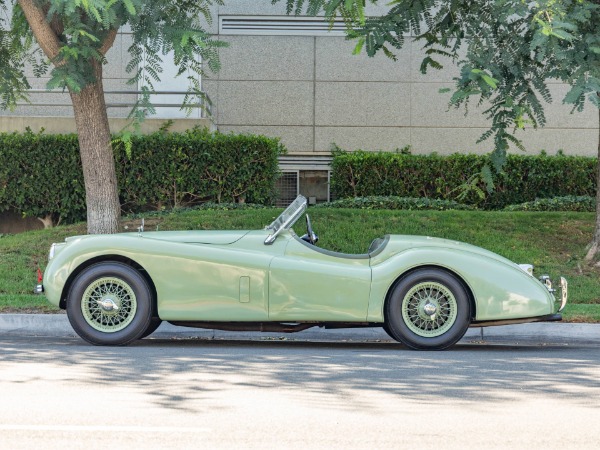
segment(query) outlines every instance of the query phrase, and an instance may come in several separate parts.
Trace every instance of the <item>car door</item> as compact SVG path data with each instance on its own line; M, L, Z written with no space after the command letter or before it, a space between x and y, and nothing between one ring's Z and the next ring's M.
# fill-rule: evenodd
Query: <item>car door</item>
M269 276L269 320L278 321L366 321L371 281L371 272L368 255L347 255L322 250L303 242L294 236L288 242L284 255L273 258L270 265Z

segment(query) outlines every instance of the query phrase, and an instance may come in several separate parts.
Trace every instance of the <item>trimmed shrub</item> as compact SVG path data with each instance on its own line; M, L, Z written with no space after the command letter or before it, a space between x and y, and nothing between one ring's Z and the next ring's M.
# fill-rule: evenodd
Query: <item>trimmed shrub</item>
M279 176L278 156L286 151L279 140L263 136L224 134L195 129L184 133L157 133L132 138L132 148L129 155L120 144L114 148L121 205L125 213L176 208L207 202L221 203L225 202L271 204L275 197L275 180ZM86 219L85 192L77 139L76 135L50 135L28 133L0 133L0 211L12 209L29 216L52 218L55 223L60 220L70 222Z
M495 187L494 192L488 193L482 180L473 180L473 175L479 173L484 165L489 162L489 155L455 154L447 156L433 155L414 155L403 153L374 153L359 151L350 153L335 151L332 165L332 194L338 198L378 196L421 197L457 201L485 209L501 209L508 205L532 201L536 199L570 195L579 196L594 196L596 188L596 158L563 155L551 156L543 154L535 156L509 155L503 173L493 175Z
M565 196L563 197L557 197L546 199L536 199L535 201L512 205L507 206L504 210L509 211L562 211L585 212L594 212L596 209L596 198L588 196Z
M122 207L125 212L133 212L177 208L207 202L220 203L225 202L271 204L275 197L275 181L279 175L278 156L286 151L279 140L262 136L213 133L196 129L182 133L154 133L150 135L134 137L131 155L127 155L123 146L117 146L116 157Z
M405 210L471 210L476 209L472 206L458 203L454 201L425 198L417 198L390 196L371 196L367 197L362 197L342 199L313 206L319 208L345 208L368 209Z
M27 133L0 133L0 211L12 209L28 216L46 218L50 221L76 221L85 218L86 213L85 200L85 192L77 139L77 135L46 135L39 133L25 132Z

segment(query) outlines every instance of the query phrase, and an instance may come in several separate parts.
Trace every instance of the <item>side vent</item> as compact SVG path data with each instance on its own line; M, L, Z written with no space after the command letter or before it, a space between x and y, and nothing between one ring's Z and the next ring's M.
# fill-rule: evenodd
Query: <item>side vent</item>
M250 277L246 276L242 276L241 278L240 276L240 303L246 303L250 302Z
M233 35L289 35L312 36L344 36L344 32L345 26L343 20L336 20L330 30L330 23L322 17L297 17L275 16L219 16L219 33Z

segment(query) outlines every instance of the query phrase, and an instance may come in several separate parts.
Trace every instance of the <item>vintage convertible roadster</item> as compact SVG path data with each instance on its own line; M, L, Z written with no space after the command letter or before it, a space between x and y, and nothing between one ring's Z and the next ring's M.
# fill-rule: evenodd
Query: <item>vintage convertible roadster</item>
M445 349L461 339L469 326L487 326L528 322L561 320L560 312L567 302L567 281L560 278L560 293L556 293L548 276L534 278L532 265L518 265L492 252L464 243L429 237L389 235L375 239L364 254L345 254L316 247L317 237L306 214L307 233L300 238L291 228L306 211L306 199L300 195L276 220L263 230L231 231L145 232L71 237L52 245L42 284L35 288L53 304L67 310L69 320L77 334L90 343L101 345L124 345L149 335L164 321L183 326L230 330L293 332L316 326L330 328L382 326L391 337L414 349ZM561 303L555 313L555 293Z

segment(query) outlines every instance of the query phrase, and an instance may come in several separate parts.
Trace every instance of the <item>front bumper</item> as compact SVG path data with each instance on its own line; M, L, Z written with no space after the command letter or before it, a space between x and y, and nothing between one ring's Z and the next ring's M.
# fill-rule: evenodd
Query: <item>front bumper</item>
M558 312L562 311L566 305L568 300L568 282L564 277L560 277L560 295L557 299L555 295L556 291L557 290L553 288L553 284L548 275L542 275L539 279L545 286L548 290L555 298L556 301L560 301L560 306Z

